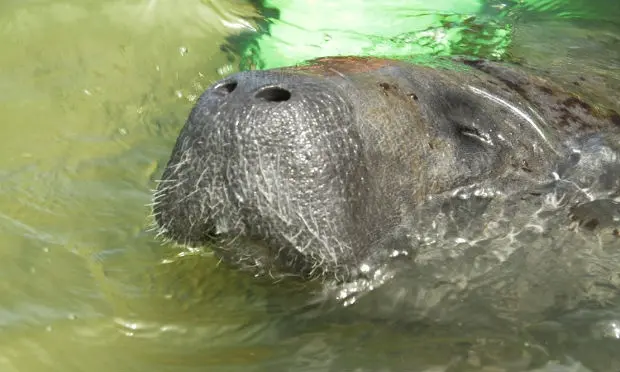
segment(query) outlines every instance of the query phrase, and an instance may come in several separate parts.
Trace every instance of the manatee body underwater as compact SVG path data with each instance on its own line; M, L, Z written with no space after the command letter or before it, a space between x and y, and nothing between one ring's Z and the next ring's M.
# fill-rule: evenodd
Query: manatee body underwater
M380 292L374 306L395 308L407 303L408 319L458 320L460 313L492 314L503 319L538 319L552 311L618 305L620 278L619 200L620 196L620 118L617 107L600 107L567 88L579 82L553 82L516 65L463 58L444 59L434 67L386 59L351 57L333 57L314 60L299 66L237 73L214 84L199 98L179 136L154 197L154 215L162 237L183 245L209 247L228 264L257 273L319 281L346 300L347 293Z

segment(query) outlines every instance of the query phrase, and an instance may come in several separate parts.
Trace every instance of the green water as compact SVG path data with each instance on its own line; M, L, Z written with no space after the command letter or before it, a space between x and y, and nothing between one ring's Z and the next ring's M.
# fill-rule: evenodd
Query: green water
M304 294L295 283L269 283L227 269L207 253L194 253L169 245L162 245L149 230L150 194L194 99L212 82L236 70L239 62L220 50L227 36L257 28L258 11L251 5L240 1L117 0L28 1L0 0L0 201L0 372L63 371L245 371L249 370L364 371L444 370L442 366L478 370L505 360L518 371L528 364L544 366L548 353L541 347L524 347L522 339L500 346L490 339L472 346L439 331L404 330L359 319L317 320L310 317L296 318L292 310L303 304ZM620 68L620 20L618 1L560 1L528 4L491 2L486 9L496 9L495 20L514 24L513 41L506 53L512 58L527 58L533 65L543 66L559 76L580 74L586 66L590 73L601 71L597 83L608 92L619 92L620 83L607 73ZM600 93L594 85L592 94L609 104L619 106L617 95ZM475 350L497 350L497 360L475 359ZM472 36L459 50L484 51ZM464 361L456 367L453 360Z

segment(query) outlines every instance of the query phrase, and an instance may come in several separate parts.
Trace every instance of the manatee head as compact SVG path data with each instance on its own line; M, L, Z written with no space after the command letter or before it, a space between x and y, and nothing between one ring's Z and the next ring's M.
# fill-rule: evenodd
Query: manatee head
M376 264L390 255L386 237L400 228L412 210L429 198L468 184L491 180L507 185L518 179L538 179L556 155L557 142L530 109L529 104L501 81L485 73L459 65L454 68L433 68L380 59L340 57L315 60L305 65L274 70L240 72L215 83L199 98L179 136L154 198L154 215L162 234L173 241L190 246L208 246L228 262L257 271L317 278L331 276L346 278L358 275L362 266Z

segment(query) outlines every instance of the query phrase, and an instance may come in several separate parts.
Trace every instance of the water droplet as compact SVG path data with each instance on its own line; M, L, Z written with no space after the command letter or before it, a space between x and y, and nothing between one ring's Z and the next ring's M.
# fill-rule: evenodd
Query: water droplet
M595 338L605 338L620 339L620 320L606 320L598 322L593 326L592 331Z
M229 74L233 71L233 67L231 64L227 64L223 66L222 66L217 69L217 73L221 76L225 76Z
M346 307L352 305L356 302L356 297L354 296L352 297L351 297L345 301L344 301L343 305Z

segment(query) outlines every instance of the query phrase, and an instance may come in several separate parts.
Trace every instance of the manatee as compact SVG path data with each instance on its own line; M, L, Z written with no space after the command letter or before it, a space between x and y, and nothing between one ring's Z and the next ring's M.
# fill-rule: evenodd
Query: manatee
M210 247L224 261L239 268L273 276L293 276L344 288L353 282L362 291L384 286L393 297L404 290L420 317L440 317L447 301L462 307L466 298L487 299L495 314L536 313L588 303L604 304L616 301L620 289L617 208L620 192L620 117L617 107L603 107L571 90L572 82L557 82L515 64L464 58L446 58L430 64L364 57L328 57L281 69L239 72L211 85L198 99L178 137L154 197L153 213L162 237L182 245ZM563 244L579 240L580 232L597 228L587 206L593 195L607 204L608 223L601 223L607 262L597 266L577 245ZM550 228L567 232L538 246L528 232L543 237ZM555 225L533 224L530 218L554 213ZM505 231L506 243L488 243L495 230ZM514 236L522 241L521 248L506 252ZM567 209L546 208L555 203ZM507 256L522 256L517 262Z

